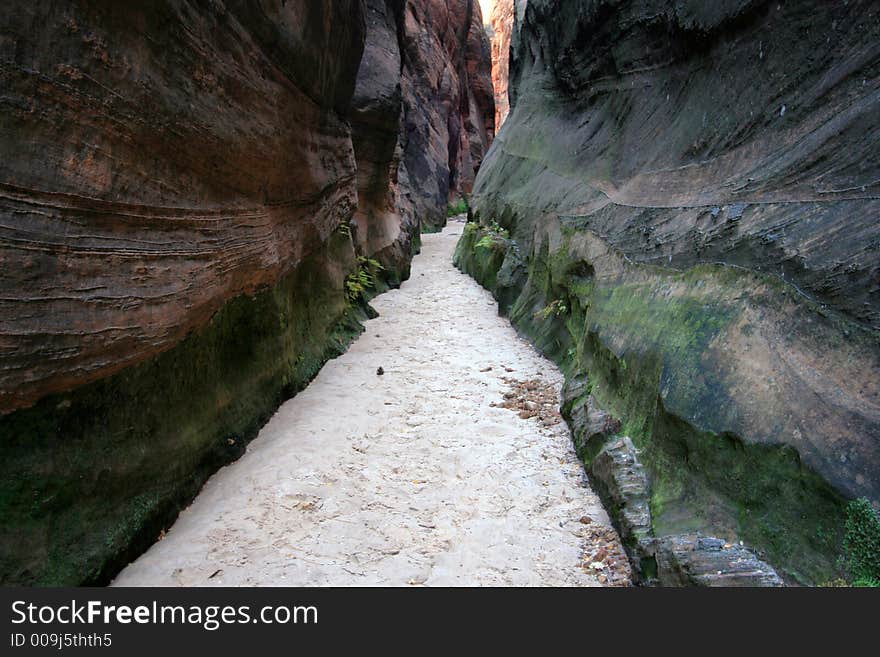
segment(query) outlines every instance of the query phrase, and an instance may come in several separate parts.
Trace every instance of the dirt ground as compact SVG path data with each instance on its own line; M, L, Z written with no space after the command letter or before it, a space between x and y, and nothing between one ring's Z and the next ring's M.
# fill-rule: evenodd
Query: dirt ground
M453 221L441 234L425 235L409 281L372 301L380 314L345 355L328 362L308 388L281 406L241 459L216 473L191 505L151 549L121 572L114 585L151 585L513 585L592 586L629 583L629 570L618 540L573 451L567 427L558 416L559 371L516 334L506 319L499 317L492 297L450 263L463 224Z

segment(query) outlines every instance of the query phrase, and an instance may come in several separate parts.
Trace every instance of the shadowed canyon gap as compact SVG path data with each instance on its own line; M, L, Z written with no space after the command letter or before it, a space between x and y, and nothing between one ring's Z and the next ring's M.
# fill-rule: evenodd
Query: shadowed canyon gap
M8 3L0 11L0 428L0 581L7 583L106 583L157 539L219 467L239 457L266 423L262 438L242 460L221 472L163 540L125 572L121 582L199 584L215 557L231 583L472 583L619 583L617 540L587 488L576 486L564 425L544 426L544 410L512 412L518 384L503 368L545 373L553 401L559 376L488 316L485 299L451 268L451 239L460 231L455 264L492 292L501 310L566 375L561 403L575 448L625 545L637 582L705 585L822 583L850 576L842 549L848 500L880 501L880 13L875 3L655 0L498 0L486 12L473 0L229 1L211 4L166 0L132 7L117 3ZM305 389L328 359L341 355L375 313L369 299L406 281L423 233L437 231L465 198L471 220L430 238L425 272L374 303L382 315L358 344L273 417L280 403ZM336 422L324 397L335 399L367 428L358 436L320 436ZM414 521L369 533L380 514L372 504L387 494L390 508ZM436 424L458 408L474 419L470 442ZM491 526L507 537L496 562L483 561ZM445 505L470 484L476 518ZM391 390L393 398L377 417L361 407ZM327 492L336 485L349 492L350 508ZM294 533L297 545L277 541L271 531ZM394 364L379 376L370 354ZM368 534L369 555L350 545ZM343 513L361 523L346 535Z

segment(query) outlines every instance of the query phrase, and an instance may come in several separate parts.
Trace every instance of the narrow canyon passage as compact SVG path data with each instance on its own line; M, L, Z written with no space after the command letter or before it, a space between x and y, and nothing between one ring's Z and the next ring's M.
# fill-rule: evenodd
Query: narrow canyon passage
M761 0L357 0L96 2L34 0L0 5L0 481L0 586L206 585L537 584L681 586L880 585L880 1L772 2ZM371 300L380 315L369 321L360 305L376 278L402 287ZM412 262L423 230L425 251Z
M574 453L567 427L556 414L562 375L498 316L492 296L450 264L463 224L455 220L441 233L424 236L422 253L414 259L411 280L372 301L381 316L367 323L366 331L343 356L329 362L306 390L284 404L237 462L219 471L161 540L119 575L115 585L596 585L628 582L628 565L617 538Z

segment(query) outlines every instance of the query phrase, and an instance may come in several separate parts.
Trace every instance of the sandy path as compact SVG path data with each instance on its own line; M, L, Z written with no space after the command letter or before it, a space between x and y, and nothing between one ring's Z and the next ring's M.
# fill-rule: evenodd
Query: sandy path
M282 406L239 460L217 472L163 538L119 575L115 585L595 585L612 578L611 570L591 566L591 555L604 546L617 555L616 537L609 538L608 520L576 460L564 422L546 428L536 419L521 419L515 411L496 406L511 387L502 378L541 379L559 388L562 376L501 318L490 295L451 266L451 257L463 224L454 221L442 234L424 236L422 254L415 258L410 282L373 300L379 315L346 354L327 363L307 389Z

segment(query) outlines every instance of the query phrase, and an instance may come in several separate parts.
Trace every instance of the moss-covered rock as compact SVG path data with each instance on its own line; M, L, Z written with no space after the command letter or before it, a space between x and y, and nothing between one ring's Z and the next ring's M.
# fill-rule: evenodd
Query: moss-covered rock
M837 485L848 471L827 467L830 445L805 436L816 401L805 397L814 371L796 367L800 360L822 351L824 363L854 363L855 352L870 355L876 344L872 335L817 309L784 285L745 270L706 264L683 271L634 264L583 227L548 216L532 223L507 212L509 237L502 243L488 221L470 223L459 242L455 264L496 294L514 324L571 377L587 372L589 384L583 392L623 422L618 433L632 437L650 480L650 510L655 536L699 533L747 543L793 581L821 583L838 577L847 487ZM604 443L596 442L579 452L589 465ZM498 285L503 270L527 271L504 279L511 287ZM785 362L760 360L785 348ZM864 467L871 468L871 445L864 443ZM520 243L532 245L524 258ZM478 248L479 243L498 245L493 249ZM847 409L835 408L839 421Z
M47 396L35 406L0 417L0 524L7 529L0 540L0 581L6 584L76 585L104 583L155 540L218 467L237 458L281 402L307 385L326 360L340 354L360 331L368 310L365 301L375 289L353 303L343 292L344 278L359 266L348 236L337 232L323 250L311 255L275 286L229 301L207 325L167 352L116 375L65 394ZM385 272L394 284L401 272Z

